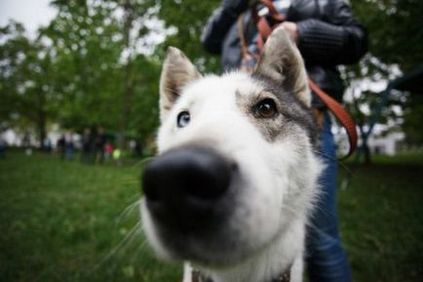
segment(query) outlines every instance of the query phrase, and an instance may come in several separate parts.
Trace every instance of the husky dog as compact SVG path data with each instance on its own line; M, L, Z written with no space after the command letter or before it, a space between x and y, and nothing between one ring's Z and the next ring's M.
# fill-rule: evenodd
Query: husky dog
M161 125L158 135L158 145L159 155L145 167L143 178L144 199L141 205L142 220L148 240L157 254L162 258L186 262L183 281L246 282L285 281L280 278L282 274L290 276L292 281L302 281L302 276L305 226L316 195L316 182L322 167L314 152L317 133L310 107L311 99L303 61L298 50L282 29L276 29L266 42L262 56L253 74L232 72L219 76L212 75L202 76L180 50L170 47L162 71L160 85L160 113ZM197 271L201 273L200 277L191 276Z

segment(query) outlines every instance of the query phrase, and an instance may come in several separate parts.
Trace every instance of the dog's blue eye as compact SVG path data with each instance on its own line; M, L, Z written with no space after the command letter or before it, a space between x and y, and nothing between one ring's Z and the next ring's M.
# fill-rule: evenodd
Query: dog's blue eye
M183 111L179 113L177 117L177 126L180 128L186 127L189 123L191 118L190 115L191 114L187 111Z

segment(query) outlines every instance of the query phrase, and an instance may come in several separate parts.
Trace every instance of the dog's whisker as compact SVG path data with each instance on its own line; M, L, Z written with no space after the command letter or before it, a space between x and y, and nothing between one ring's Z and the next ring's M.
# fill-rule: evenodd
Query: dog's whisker
M321 151L315 149L313 152L323 158L327 159L331 161L337 162L341 167L342 168L346 171L348 175L352 175L353 173L344 163L335 157L331 156L328 154Z
M120 214L117 219L117 220L118 225L124 219L133 211L138 207L141 201L141 199L137 199L136 201L128 205ZM139 198L139 196L136 197Z
M293 215L297 215L298 214L296 210L291 207L288 207L287 205L283 205L282 204L281 209L290 213Z
M140 243L135 249L129 261L131 264L135 262L138 255L142 253L142 250L146 247L147 241L145 238Z
M141 224L140 220L139 222L137 222L125 236L122 240L105 255L101 261L96 264L93 268L95 270L99 268L106 262L112 258L114 256L127 245L133 241L136 237L135 235L136 235L138 231L142 230Z
M153 157L145 157L147 158L142 158L144 159L137 161L134 165L133 163L133 167L141 166L142 167L149 161L155 158Z
M315 149L314 148L313 152L321 157L322 157L329 160L333 161L338 162L338 159L337 158L330 155L322 151Z
M306 226L307 230L317 230L319 229L315 223L313 222L312 217L307 221L306 222Z

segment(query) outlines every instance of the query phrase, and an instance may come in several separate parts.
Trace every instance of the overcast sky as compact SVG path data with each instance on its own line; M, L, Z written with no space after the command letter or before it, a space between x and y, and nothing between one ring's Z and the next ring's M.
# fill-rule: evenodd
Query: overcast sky
M26 29L32 37L41 25L46 26L55 15L56 11L48 5L51 0L0 0L0 26L4 26L8 23L9 19L13 19L19 22L23 23Z

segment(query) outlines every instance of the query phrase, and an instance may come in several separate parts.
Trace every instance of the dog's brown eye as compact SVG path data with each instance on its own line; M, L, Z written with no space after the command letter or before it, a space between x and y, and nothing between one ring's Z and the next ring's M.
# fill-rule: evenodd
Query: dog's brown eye
M177 126L180 128L186 127L189 124L190 120L190 113L187 111L183 111L179 113L177 117Z
M255 107L255 111L258 116L262 118L271 118L273 117L278 113L276 104L274 100L270 98L266 98L258 103Z

